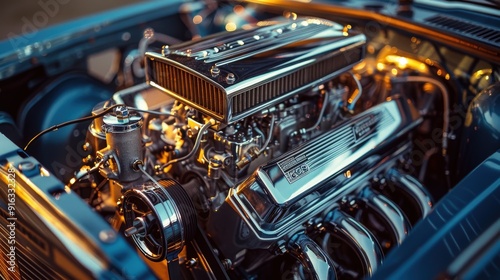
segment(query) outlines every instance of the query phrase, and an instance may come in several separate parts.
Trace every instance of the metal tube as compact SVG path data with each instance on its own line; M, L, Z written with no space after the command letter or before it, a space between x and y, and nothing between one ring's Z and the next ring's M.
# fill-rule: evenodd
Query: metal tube
M300 261L304 267L311 275L314 279L321 280L325 279L332 280L337 278L333 261L330 258L319 245L306 235L301 233L295 235L287 242L286 247L291 255Z
M323 224L326 230L333 234L338 234L343 236L358 253L364 266L365 276L372 276L378 267L381 263L382 265L383 253L379 244L373 235L366 228L351 217L338 209L336 209L327 214Z
M410 224L408 220L399 207L393 202L383 195L375 193L367 186L360 194L360 198L364 200L370 207L376 211L388 222L391 227L392 233L396 240L397 244L401 244L407 235L410 229Z
M407 174L404 174L395 168L391 168L387 173L388 179L392 181L405 190L417 203L421 211L421 217L423 218L427 216L432 210L433 202L431 196L422 184L415 178Z

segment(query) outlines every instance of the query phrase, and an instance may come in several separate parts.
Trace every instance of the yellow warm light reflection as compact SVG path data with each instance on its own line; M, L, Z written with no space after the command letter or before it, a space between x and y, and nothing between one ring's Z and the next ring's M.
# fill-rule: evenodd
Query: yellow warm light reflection
M403 57L400 57L398 60L398 64L399 68L404 69L405 69L408 63L408 62L407 58Z
M228 22L225 26L226 31L231 32L231 31L235 31L237 27L235 23L233 22Z
M391 71L391 73L395 76L397 76L398 72L399 71L395 68L394 67Z
M384 59L386 64L391 64L402 70L406 69L410 69L419 70L420 72L427 73L428 69L427 65L419 60L407 57L396 55L387 55Z
M193 17L193 23L195 24L199 24L203 21L203 17L201 15L197 15Z

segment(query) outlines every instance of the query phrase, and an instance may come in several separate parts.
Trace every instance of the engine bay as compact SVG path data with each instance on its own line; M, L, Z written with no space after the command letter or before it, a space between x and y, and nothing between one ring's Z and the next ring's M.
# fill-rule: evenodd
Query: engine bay
M48 97L29 102L19 114L20 130L34 138L16 142L26 144L24 150L45 166L43 176L53 176L64 183L64 193L75 194L135 249L155 277L175 279L361 279L374 276L389 254L403 244L412 231L455 186L485 159L500 148L498 123L498 57L486 51L480 56L421 34L409 32L396 23L390 26L361 19L340 8L338 17L313 5L298 14L295 1L284 9L276 3L236 3L215 5L209 0L201 11L186 4L180 15L193 38L182 42L168 34L168 29L145 28L139 44L130 49L120 62L115 79L121 89L108 96L99 92L100 87L86 77L76 84L69 75L54 79L35 94ZM51 102L44 115L60 110L67 116L92 108L85 116L50 126L37 109ZM82 90L89 85L99 102L84 101L78 106ZM56 96L68 86L80 96L68 99L51 97L51 90ZM227 29L216 33L202 25L212 17L211 25ZM219 17L226 18L226 24L216 23Z

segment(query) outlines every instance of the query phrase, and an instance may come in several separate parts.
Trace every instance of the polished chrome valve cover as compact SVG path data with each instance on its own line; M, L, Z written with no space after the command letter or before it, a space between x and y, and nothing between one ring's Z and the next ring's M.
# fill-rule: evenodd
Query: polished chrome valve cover
M230 33L222 33L171 47L164 47L163 54L147 53L147 80L151 85L160 89L179 100L222 122L231 123L265 109L309 88L327 81L359 62L364 56L365 35L347 31L340 25L327 20L315 18L299 18L294 20L284 19L262 22L258 26Z
M319 137L282 155L278 158L260 167L245 181L236 188L230 191L223 209L227 212L213 218L225 220L241 219L245 225L236 229L237 244L250 244L264 247L296 230L307 220L335 206L335 202L348 193L356 192L356 188L364 186L358 183L394 165L394 160L408 148L404 141L398 140L422 121L413 105L403 98L395 97L364 112L341 124ZM237 218L226 213L233 213Z

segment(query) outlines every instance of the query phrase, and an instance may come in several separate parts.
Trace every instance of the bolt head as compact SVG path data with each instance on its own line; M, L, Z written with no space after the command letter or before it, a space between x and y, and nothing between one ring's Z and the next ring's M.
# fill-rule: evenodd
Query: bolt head
M115 109L114 111L117 117L117 118L122 119L128 118L129 114L128 108L124 106L120 106L116 108Z
M211 67L210 72L212 76L212 77L216 78L215 77L219 76L220 72L220 69L216 66L212 66L212 69Z
M233 73L229 73L226 78L226 82L229 84L233 84L234 83L236 79L234 74Z

